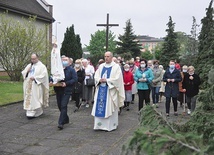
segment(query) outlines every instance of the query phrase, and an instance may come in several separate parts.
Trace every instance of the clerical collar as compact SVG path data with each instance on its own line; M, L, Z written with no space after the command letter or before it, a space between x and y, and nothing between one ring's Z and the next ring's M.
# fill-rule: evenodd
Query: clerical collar
M104 66L106 67L110 67L114 65L116 63L112 61L112 62L107 64L106 62Z

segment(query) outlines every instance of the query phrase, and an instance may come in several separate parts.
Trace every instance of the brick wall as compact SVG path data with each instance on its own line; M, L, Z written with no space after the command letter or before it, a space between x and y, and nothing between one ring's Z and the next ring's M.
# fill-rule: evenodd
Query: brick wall
M7 76L8 74L4 71L0 71L0 76Z

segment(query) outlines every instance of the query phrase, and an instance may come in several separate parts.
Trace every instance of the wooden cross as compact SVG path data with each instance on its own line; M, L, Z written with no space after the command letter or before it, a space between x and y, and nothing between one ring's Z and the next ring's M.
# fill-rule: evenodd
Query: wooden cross
M112 26L119 26L119 24L109 24L109 14L107 14L107 23L105 24L97 24L97 26L102 26L106 27L106 51L108 51L108 41L109 31L109 27Z

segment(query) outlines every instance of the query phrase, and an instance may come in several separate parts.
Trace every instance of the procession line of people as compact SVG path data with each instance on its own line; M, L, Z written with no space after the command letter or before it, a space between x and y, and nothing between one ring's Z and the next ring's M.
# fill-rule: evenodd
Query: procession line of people
M63 129L65 124L69 123L69 117L67 113L67 106L71 97L75 102L75 108L74 112L77 112L82 105L88 108L92 105L92 110L91 114L94 118L94 130L104 130L111 131L116 129L118 125L118 114L120 114L122 109L129 111L130 104L134 104L135 96L137 93L138 97L138 111L140 112L144 105L151 105L157 109L165 96L165 99L166 116L170 116L170 105L172 100L173 105L174 115L178 117L178 100L181 106L187 104L187 113L190 114L195 110L197 94L199 93L200 78L195 72L193 65L188 67L185 65L181 68L179 64L174 60L170 60L168 68L164 70L162 65L160 65L158 60L148 60L137 57L127 61L125 61L120 57L114 57L112 52L105 52L104 59L100 59L95 67L91 64L90 60L84 59L77 59L73 64L73 59L63 56L60 57L56 55L56 51L53 49L53 57L54 73L50 79L45 65L40 61L37 54L31 54L31 61L22 72L24 83L24 108L26 111L26 116L30 119L40 116L43 112L43 107L48 107L49 87L49 82L54 85L54 90L56 94L57 105L60 112L60 115L58 121L58 129ZM63 76L59 76L59 68L62 68ZM94 84L89 84L90 80L94 81ZM58 67L58 65L62 65L62 67Z

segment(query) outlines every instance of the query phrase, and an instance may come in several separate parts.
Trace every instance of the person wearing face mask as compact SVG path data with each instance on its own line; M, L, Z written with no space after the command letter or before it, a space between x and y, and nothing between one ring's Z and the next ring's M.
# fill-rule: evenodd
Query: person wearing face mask
M136 57L135 63L134 61L135 66L140 67L140 57Z
M89 108L89 105L93 103L93 87L95 86L87 86L86 79L93 78L94 76L95 70L93 66L89 64L88 60L87 59L83 59L82 61L83 67L85 71L85 77L83 87L83 98L81 99L85 102L81 105L85 105L86 108Z
M130 70L130 66L127 64L125 64L124 67L123 77L124 81L125 94L124 109L125 107L128 112L129 110L129 105L132 100L132 86L134 82L133 74Z
M174 109L174 115L177 116L178 116L177 109L177 97L179 93L179 88L178 83L182 80L181 76L180 71L175 68L175 61L173 60L171 60L169 64L169 68L167 68L166 72L165 72L163 77L163 81L166 82L165 90L166 104L165 102L166 111L166 115L169 116L170 110L170 106L171 98L172 98Z
M134 79L137 83L138 94L139 100L139 107L138 105L139 111L143 108L143 106L145 100L145 104L148 105L150 104L150 95L149 86L152 81L154 77L151 69L149 68L147 68L147 61L145 59L141 59L143 60L140 60L140 66L135 73L134 78Z
M75 102L76 103L76 107L74 111L75 112L77 112L81 106L80 97L82 97L82 90L83 84L85 77L85 71L82 67L81 61L82 60L78 59L75 61L74 68L77 74L77 78L78 78L77 82L75 82L72 94L72 98Z
M147 65L148 68L153 69L153 61L152 60L148 60Z
M69 64L69 58L64 56L63 58L62 56L62 63L64 71L65 77L66 78L62 81L61 82L61 87L59 86L55 86L54 88L56 95L57 103L60 113L59 119L58 122L58 127L61 131L63 128L64 124L68 124L69 122L69 118L67 112L67 105L69 101L73 88L74 85L77 80L77 75L75 71Z
M153 70L154 79L152 81L151 86L152 94L153 106L157 106L155 107L158 108L159 95L159 91L161 86L162 77L163 79L162 69L159 68L159 62L160 61L157 60L153 61L153 65L152 72Z
M197 96L199 92L199 88L200 82L201 84L200 77L196 74L195 73L195 68L193 66L189 66L188 68L188 72L184 77L183 84L183 88L186 92L187 99L185 100L187 100L188 112L187 110L188 114L190 114L194 111L196 106L196 102Z
M182 84L185 74L187 74L187 70L188 68L185 64L182 68L182 71L180 72L182 79L181 83L180 81L179 84L179 93L178 100L180 103L180 107L184 106L186 106L182 104L184 103L182 102L186 103L185 91L182 86ZM184 101L185 99L185 102Z
M132 86L132 99L131 104L134 104L135 96L136 93L137 95L137 83L135 80ZM130 71L131 71L133 75L133 77L135 73L138 68L134 63L134 59L129 61Z

